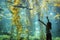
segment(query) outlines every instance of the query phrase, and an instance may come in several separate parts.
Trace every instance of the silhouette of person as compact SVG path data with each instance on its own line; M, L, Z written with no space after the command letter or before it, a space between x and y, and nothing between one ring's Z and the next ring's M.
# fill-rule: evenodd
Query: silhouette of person
M46 26L46 40L52 40L52 36L50 31L51 29L51 23L48 18L48 16L46 17L48 21L46 25L43 21L42 21L39 19L40 22Z

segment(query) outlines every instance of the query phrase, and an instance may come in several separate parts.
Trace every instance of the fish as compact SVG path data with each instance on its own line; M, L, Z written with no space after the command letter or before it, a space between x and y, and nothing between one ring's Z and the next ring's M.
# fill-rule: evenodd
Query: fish
M9 13L7 17L7 15L0 14L0 19L4 18L7 19L12 19L12 17L8 17L9 15ZM11 16L11 15L10 14L10 16Z
M32 10L32 8L27 8L29 7L24 6L21 4L19 5L14 5L14 7L20 8L24 8L22 9L26 8L30 10Z
M0 22L2 20L2 16L0 16Z
M58 15L54 16L55 19L60 19L60 14L56 14Z
M14 3L10 1L9 1L5 1L12 4Z
M0 7L0 11L3 11L2 7L1 9Z
M6 16L10 16L11 18L12 14L10 12L9 14L5 14Z
M28 8L26 9L33 10L33 8L32 8Z
M2 16L1 13L1 12L4 10L0 8L0 22L2 19L3 14Z
M14 7L23 8L27 8L23 6L22 5L22 4L18 5L14 5Z

